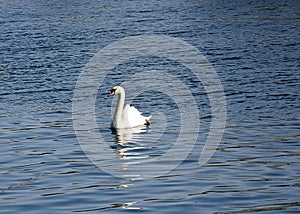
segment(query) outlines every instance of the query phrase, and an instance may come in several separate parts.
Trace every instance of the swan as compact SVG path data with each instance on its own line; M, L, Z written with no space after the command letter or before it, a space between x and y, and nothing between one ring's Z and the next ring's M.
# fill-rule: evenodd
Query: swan
M112 96L116 94L118 95L118 99L116 108L112 119L111 126L111 127L116 129L123 128L130 128L145 125L150 125L149 121L151 117L151 115L148 117L143 116L141 112L138 111L135 107L128 104L124 107L125 99L125 91L123 87L119 86L114 86L111 90L109 94L107 95L108 97Z

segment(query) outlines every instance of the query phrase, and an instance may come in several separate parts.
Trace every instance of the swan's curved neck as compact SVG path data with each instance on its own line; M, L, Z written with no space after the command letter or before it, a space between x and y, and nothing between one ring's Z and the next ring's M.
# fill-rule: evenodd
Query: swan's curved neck
M124 106L125 98L125 92L122 88L120 92L118 95L118 99L117 104L114 115L113 120L114 126L116 129L121 122L122 120L122 115Z

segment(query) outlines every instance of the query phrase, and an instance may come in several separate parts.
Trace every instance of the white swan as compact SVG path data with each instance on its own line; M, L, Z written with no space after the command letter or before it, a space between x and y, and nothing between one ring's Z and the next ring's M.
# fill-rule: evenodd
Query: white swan
M128 103L124 108L125 96L125 91L123 87L119 86L114 86L110 92L107 96L112 96L116 94L118 94L118 99L117 104L114 115L113 116L111 126L113 128L119 129L120 128L130 128L138 126L147 125L149 125L149 121L151 117L151 116L147 117L143 116L135 107L131 106Z

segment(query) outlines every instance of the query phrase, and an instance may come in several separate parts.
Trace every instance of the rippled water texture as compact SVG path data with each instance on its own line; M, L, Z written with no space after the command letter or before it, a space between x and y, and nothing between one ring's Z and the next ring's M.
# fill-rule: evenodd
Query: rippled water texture
M146 1L49 1L11 0L0 3L0 151L0 213L121 213L134 211L146 213L300 213L300 177L299 170L300 156L299 81L300 77L299 42L300 4L297 0L279 1ZM90 131L100 133L103 139L98 142L99 148L105 148L92 163L88 157L89 153L97 154L97 148L84 152L75 135L72 116L72 102L74 89L80 74L96 53L106 46L126 37L144 35L164 35L179 38L197 48L211 63L219 76L226 96L227 122L222 141L214 155L204 167L198 164L200 154L208 135L212 118L209 100L202 83L196 80L191 71L179 62L153 56L132 59L110 70L98 90L95 107L96 121L98 128ZM109 129L111 109L116 100L105 97L112 86L128 81L137 73L154 70L168 73L179 79L191 92L199 110L199 133L184 131L185 141L177 149L174 157L164 160L159 158L173 147L180 133L181 112L172 96L179 96L181 92L177 90L165 91L148 90L127 99L144 113L153 115L151 126L136 131L114 133ZM143 169L155 171L176 161L180 151L193 143L193 149L179 166L161 175L143 180ZM189 136L198 135L197 142L190 142ZM194 120L194 111L186 115ZM142 170L129 171L129 167ZM119 176L113 176L111 172L116 172ZM177 82L169 81L172 86Z

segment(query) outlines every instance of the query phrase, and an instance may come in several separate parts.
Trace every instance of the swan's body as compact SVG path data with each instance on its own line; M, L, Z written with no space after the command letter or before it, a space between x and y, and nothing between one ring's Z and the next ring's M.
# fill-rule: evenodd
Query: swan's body
M119 86L114 86L109 95L107 96L112 96L116 94L118 94L118 99L117 104L112 120L111 127L114 128L130 128L139 126L144 125L148 125L150 120L151 116L147 117L143 116L141 112L138 111L135 107L131 106L128 103L124 108L125 98L125 91L123 87Z

